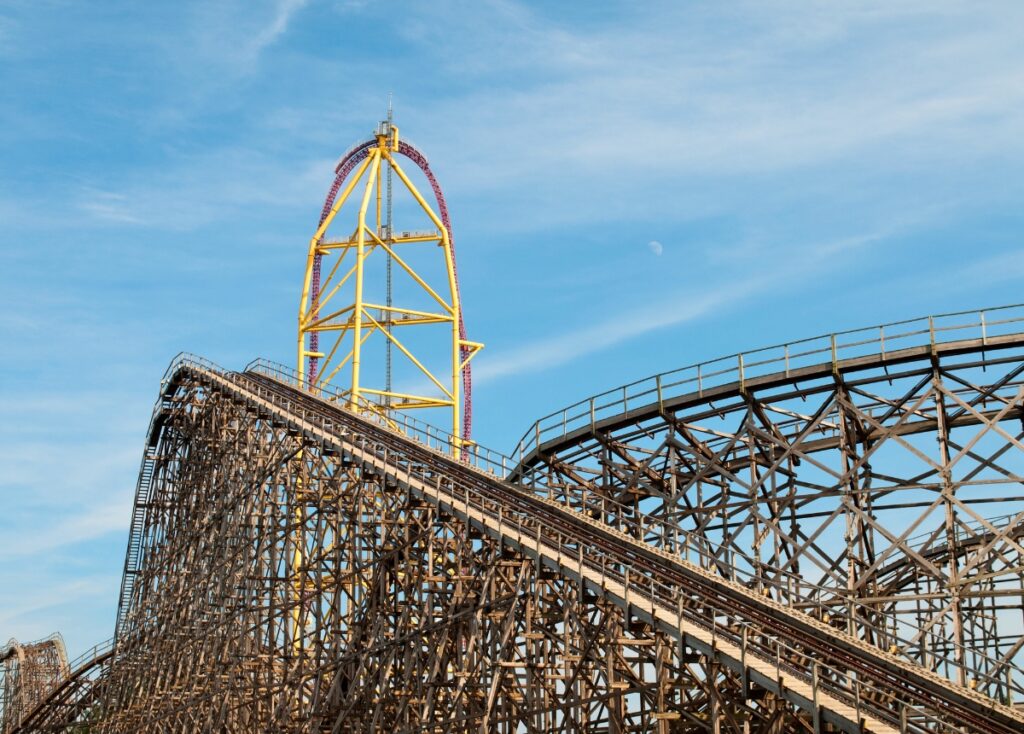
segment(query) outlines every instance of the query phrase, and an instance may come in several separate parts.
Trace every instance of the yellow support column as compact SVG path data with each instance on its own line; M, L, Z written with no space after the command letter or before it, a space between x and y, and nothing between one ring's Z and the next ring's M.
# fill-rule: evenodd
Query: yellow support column
M360 377L362 342L362 325L364 313L363 291L364 293L365 235L367 231L366 214L380 167L380 150L376 149L370 155L370 171L359 212L356 256L355 297L353 313L354 322L353 326L352 373L350 400L350 407L358 409L360 398Z

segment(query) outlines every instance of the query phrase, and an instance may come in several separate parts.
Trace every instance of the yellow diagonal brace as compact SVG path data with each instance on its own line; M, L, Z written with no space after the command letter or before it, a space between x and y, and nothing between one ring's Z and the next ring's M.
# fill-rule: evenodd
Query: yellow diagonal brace
M303 326L303 330L307 332L321 330L321 327L326 325L331 321L344 314L350 312L354 309L354 305L349 305L330 314L319 318L316 321L308 322Z
M367 228L367 233L376 241L377 245L383 248L419 285L447 311L454 313L454 307L450 305L432 288L401 258L390 247Z
M363 314L379 329L384 333L386 337L416 365L424 375L428 377L450 399L455 400L452 392L441 383L393 334L387 331L367 312Z
M347 355L334 369L326 379L322 378L318 382L322 382L322 384L328 384L333 377L353 358L354 348ZM377 327L371 327L366 329L365 328L365 333L361 338L361 344L365 342L371 334L375 331ZM347 395L351 391L345 391ZM341 342L341 336L338 341Z

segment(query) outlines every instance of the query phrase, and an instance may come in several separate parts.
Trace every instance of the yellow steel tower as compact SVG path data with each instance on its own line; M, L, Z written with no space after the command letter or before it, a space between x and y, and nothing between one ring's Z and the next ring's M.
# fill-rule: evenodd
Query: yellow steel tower
M319 226L310 240L298 320L298 368L300 381L310 390L319 391L331 383L352 410L386 413L396 410L449 408L456 455L467 441L470 428L468 398L468 363L483 345L465 339L454 254L443 198L423 155L399 137L399 129L388 121L381 123L373 139L351 151L338 166L338 176ZM433 226L434 231L396 232L391 225L391 172ZM392 262L410 278L405 280L427 306L415 307L391 304L390 272ZM394 158L400 152L421 167L434 189L441 214L434 210ZM368 288L369 264L386 257L388 261L389 288L386 302L375 302ZM415 368L418 379L400 391L390 385L390 347ZM448 325L445 366L437 367L437 339L414 339L409 331L415 326ZM435 242L444 265L424 270L404 254L411 248L421 249ZM384 340L389 345L388 374L367 364L365 356L370 340ZM355 228L347 229L340 214L350 199L354 200ZM328 238L328 232L344 231L343 237ZM385 201L383 181L386 175L389 185ZM433 352L434 362L425 359L423 352ZM321 281L321 267L328 273Z

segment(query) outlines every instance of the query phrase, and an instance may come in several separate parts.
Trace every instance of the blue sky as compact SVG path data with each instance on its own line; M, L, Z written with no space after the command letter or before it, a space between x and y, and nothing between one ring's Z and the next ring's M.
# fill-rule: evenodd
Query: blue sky
M133 489L146 425L162 371L177 351L194 351L232 368L260 355L290 363L305 249L338 155L372 130L393 91L398 124L430 158L451 207L470 337L488 343L476 366L476 434L485 445L509 448L534 418L594 392L651 373L765 344L937 312L1021 302L1024 131L1024 5L1014 2L781 2L599 3L272 1L141 3L2 0L0 4L0 517L0 638L34 639L60 629L74 654L111 635Z

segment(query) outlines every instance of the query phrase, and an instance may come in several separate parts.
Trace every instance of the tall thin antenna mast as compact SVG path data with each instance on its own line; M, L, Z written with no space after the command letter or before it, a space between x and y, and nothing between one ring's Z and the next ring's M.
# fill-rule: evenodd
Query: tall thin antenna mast
M386 225L385 240L390 248L394 248L394 241L392 227L392 185L393 167L389 164L386 168ZM386 260L386 299L385 330L387 334L391 335L393 313L391 309L393 305L392 274L392 257L389 251ZM385 389L386 393L392 393L392 338L386 338L386 362ZM389 92L388 101L387 118L388 136L392 135L393 110L392 101L392 93ZM391 408L391 394L385 394L385 406Z

